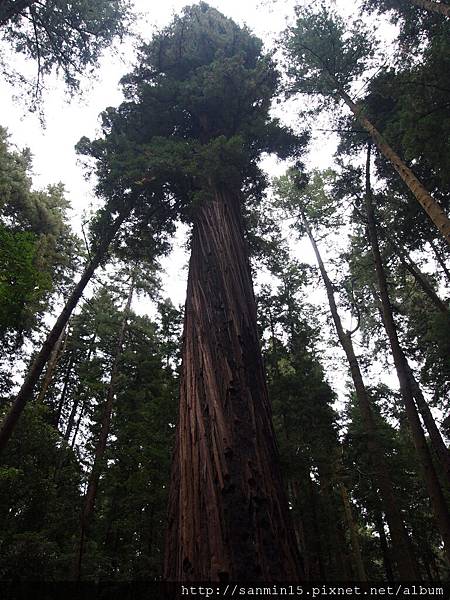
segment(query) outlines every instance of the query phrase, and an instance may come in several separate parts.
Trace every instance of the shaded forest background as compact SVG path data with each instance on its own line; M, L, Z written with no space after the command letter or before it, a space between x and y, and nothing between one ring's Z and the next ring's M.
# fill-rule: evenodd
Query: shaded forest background
M139 48L135 69L122 79L125 101L118 107L104 109L98 139L81 138L77 147L101 203L80 238L71 227L68 202L62 183L38 191L33 185L33 159L29 150L11 145L6 128L0 128L0 410L2 416L0 474L0 580L146 580L162 578L172 460L178 416L182 347L190 341L188 328L183 336L183 309L163 296L160 260L169 253L177 224L197 224L200 211L216 201L216 190L229 189L239 198L245 242L256 287L258 328L284 484L303 577L312 580L447 580L450 572L450 320L449 316L450 82L450 4L410 0L365 0L351 23L341 18L331 2L296 7L290 26L279 35L277 52L268 51L249 29L237 25L203 2L187 8ZM3 68L3 76L22 89L32 110L45 101L44 79L57 69L72 94L78 93L80 78L97 64L102 51L125 34L134 14L127 2L14 2L0 1L0 31L5 43L37 65L38 76L30 82ZM305 167L313 125L323 120L340 142L332 165L324 171ZM376 14L396 24L397 37L387 51L373 26ZM286 174L272 179L260 168L260 157L271 153L286 161ZM286 106L297 115L293 124L283 124L282 112ZM133 310L139 298L152 307L147 316ZM317 267L304 260L304 253L313 252Z

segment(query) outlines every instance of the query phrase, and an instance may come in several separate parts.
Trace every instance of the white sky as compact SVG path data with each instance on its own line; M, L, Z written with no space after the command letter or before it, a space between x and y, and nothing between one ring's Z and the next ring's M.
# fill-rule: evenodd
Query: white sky
M29 147L34 155L34 186L41 187L60 181L64 182L73 210L73 226L78 233L82 214L95 200L92 190L93 184L84 179L82 167L74 150L75 143L84 135L93 138L98 134L98 114L108 106L116 106L123 100L118 84L120 77L129 71L134 59L132 43L128 42L120 48L120 52L107 52L103 58L95 81L83 82L83 97L76 97L68 103L63 84L56 75L47 79L48 89L44 96L45 129L41 125L38 115L27 112L23 102L14 101L14 90L3 82L0 91L0 104L1 124L9 129L11 142L20 148ZM210 4L239 23L245 23L268 44L286 27L286 19L292 17L292 0L269 1L249 0L210 0ZM141 14L137 24L137 30L146 40L150 37L154 27L161 27L170 22L172 15L188 3L184 0L166 0L162 2L150 2L146 0L135 0L135 7ZM174 243L174 252L162 262L168 274L164 279L166 295L170 296L175 304L184 304L187 273L185 268L186 256L181 244L184 237L181 227ZM336 141L334 134L314 132L309 162L310 166L324 168L330 164ZM308 245L303 243L295 247L294 254L300 261L315 263ZM347 0L336 0L335 5L342 14L349 16L355 12L355 3ZM269 157L263 164L271 175L280 175L286 167ZM37 66L25 63L20 57L16 59L30 75ZM336 387L343 391L344 384L342 374L334 377ZM142 302L134 307L140 312L145 312L149 305ZM288 117L295 123L295 110Z

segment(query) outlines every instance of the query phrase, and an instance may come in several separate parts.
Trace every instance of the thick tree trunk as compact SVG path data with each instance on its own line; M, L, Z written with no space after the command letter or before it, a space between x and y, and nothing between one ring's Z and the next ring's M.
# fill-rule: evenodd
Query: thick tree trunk
M366 118L361 110L344 90L340 89L339 94L361 124L368 131L381 153L389 160L404 182L441 233L450 246L450 220L440 206L417 178L413 172L386 142L382 136L370 121Z
M446 17L450 17L450 5L445 4L442 2L438 2L431 0L410 0L411 3L415 5L428 11L436 13Z
M107 395L102 414L100 432L95 449L93 466L89 478L87 490L84 501L84 508L81 516L79 545L73 574L75 581L81 578L83 556L86 538L88 531L88 527L94 510L99 480L103 466L104 458L110 427L114 397L116 392L116 384L123 348L123 344L129 315L134 291L134 276L132 276L126 304L118 336L116 350L113 361Z
M439 480L437 476L414 401L414 395L411 383L411 373L405 356L399 342L395 323L393 317L386 278L382 262L379 246L373 207L370 180L370 143L367 154L366 175L366 192L365 196L367 216L367 231L372 250L381 300L383 321L389 340L404 405L412 435L413 442L422 468L425 482L438 528L444 542L444 546L448 561L450 562L450 516Z
M367 577L362 558L358 535L355 524L352 511L347 489L344 483L340 482L340 492L350 535L351 545L354 562L356 568L357 578L358 581L367 581Z
M393 553L400 577L405 580L414 580L418 578L418 570L406 529L399 509L383 452L376 435L376 427L368 394L364 384L358 360L354 351L350 335L344 331L335 300L333 286L328 276L318 248L306 217L302 213L302 220L312 245L326 289L330 309L340 342L345 352L353 381L366 435L369 454L372 458L376 476L377 485L379 486L383 505L393 545Z
M245 580L268 581L296 580L299 575L299 557L278 462L278 455L257 332L256 311L238 196L218 189L213 197L198 207L193 230L185 316L180 409L169 502L169 523L166 543L165 576L168 580L189 581Z
M31 399L34 389L59 337L69 320L72 313L97 267L105 255L110 244L129 212L129 209L123 209L116 218L106 234L68 299L62 311L29 369L24 381L9 411L1 425L0 434L0 453L2 452L8 441L27 402Z

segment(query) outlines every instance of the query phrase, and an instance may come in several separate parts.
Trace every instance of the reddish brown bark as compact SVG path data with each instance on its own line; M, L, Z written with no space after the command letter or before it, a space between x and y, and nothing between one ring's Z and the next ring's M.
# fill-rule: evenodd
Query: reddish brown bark
M281 581L299 579L299 557L285 493L278 466L278 452L275 440L257 331L256 310L238 197L226 191L216 191L213 197L198 207L193 230L185 318L180 410L169 502L169 521L166 545L165 576L168 580L188 581L247 580Z

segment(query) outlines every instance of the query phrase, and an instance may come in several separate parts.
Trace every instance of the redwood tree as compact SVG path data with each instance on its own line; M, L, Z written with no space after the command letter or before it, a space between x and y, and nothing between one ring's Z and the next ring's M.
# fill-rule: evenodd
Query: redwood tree
M149 176L172 201L173 212L192 225L191 251L185 323L180 412L170 494L165 576L172 580L264 579L269 580L297 579L299 562L280 473L256 324L256 312L245 237L245 206L260 199L265 181L257 163L262 152L277 152L281 157L298 156L305 143L268 116L271 102L278 86L278 75L270 56L263 54L261 41L203 2L186 9L141 49L139 66L123 80L126 101L116 109L107 109L103 115L104 137L96 141L83 140L82 149L96 159L100 190L123 186L124 177L145 186ZM145 233L145 210L131 226Z
M180 410L169 504L169 522L164 576L177 580L272 580L295 579L299 576L297 551L288 514L288 506L281 479L256 323L256 313L241 206L248 196L241 188L252 184L257 171L255 161L260 151L266 148L274 132L282 134L268 119L269 102L278 80L269 58L261 55L261 42L205 4L187 10L157 43L165 42L163 57L179 70L181 65L173 56L186 51L185 66L189 65L184 85L198 96L194 116L191 106L186 106L198 128L198 138L211 164L198 165L202 181L191 213L193 226L184 329Z

